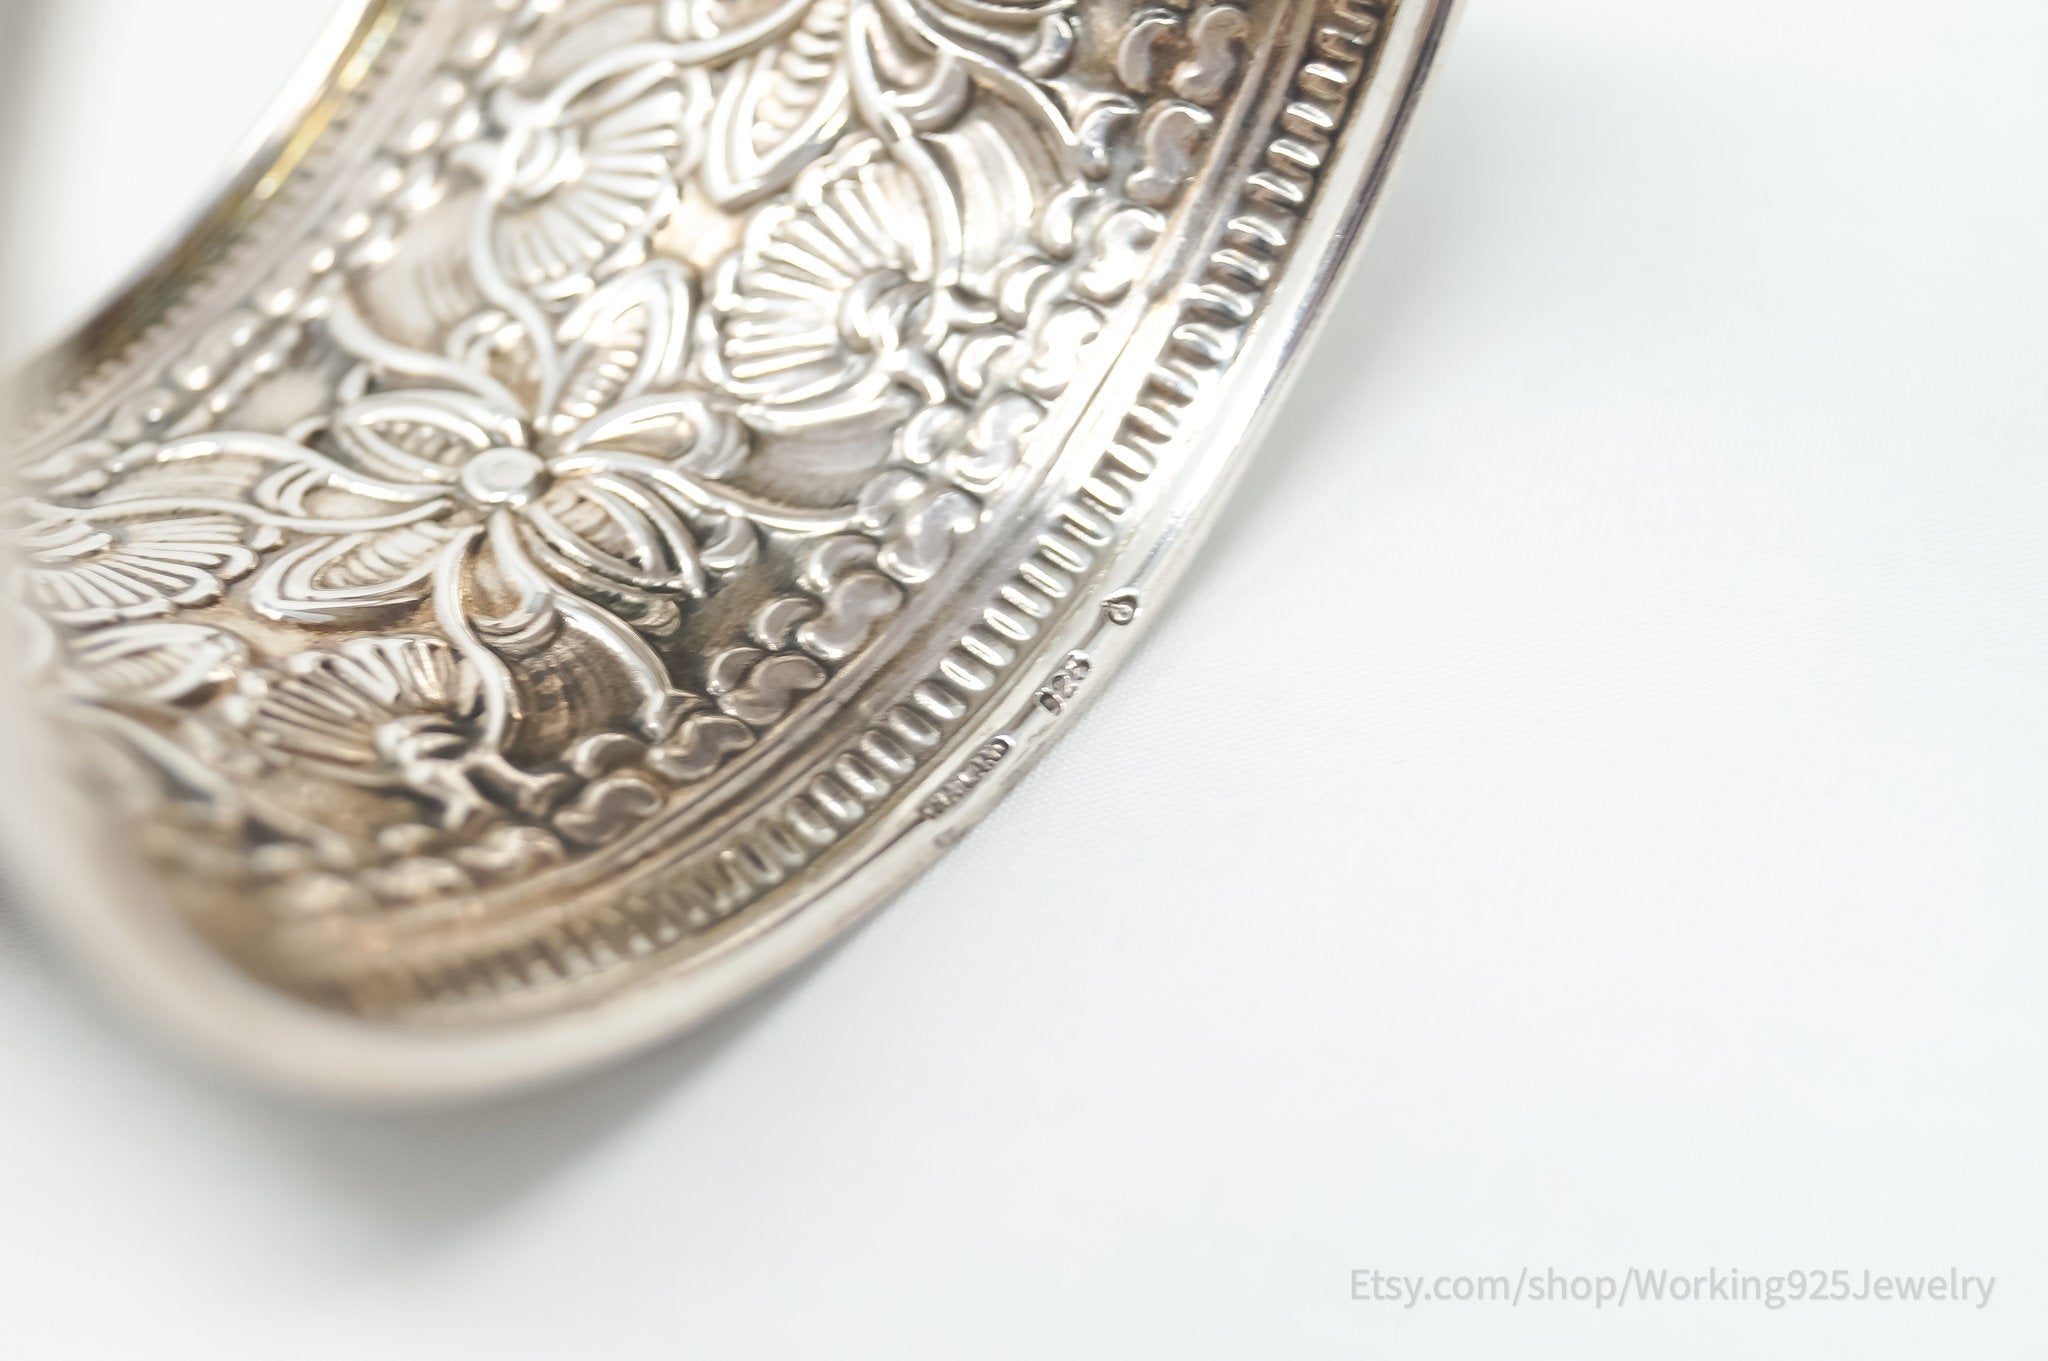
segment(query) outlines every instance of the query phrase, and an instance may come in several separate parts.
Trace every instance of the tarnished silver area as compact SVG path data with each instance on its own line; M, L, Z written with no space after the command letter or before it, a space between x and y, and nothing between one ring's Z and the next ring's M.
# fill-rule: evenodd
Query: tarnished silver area
M304 117L155 275L38 372L17 449L18 597L38 686L85 758L74 765L147 868L115 901L50 903L53 917L92 916L91 943L218 1050L303 1084L364 1093L468 1090L534 1078L649 1041L769 977L870 907L967 826L1094 688L1169 583L1370 204L1452 8L1441 0L563 0L384 0L372 4ZM198 948L165 945L167 919Z

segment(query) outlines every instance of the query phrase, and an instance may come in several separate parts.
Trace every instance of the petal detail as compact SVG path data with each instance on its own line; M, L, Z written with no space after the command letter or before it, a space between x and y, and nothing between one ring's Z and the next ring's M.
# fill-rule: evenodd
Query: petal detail
M790 183L805 166L823 154L846 127L850 103L849 83L840 50L846 38L848 0L817 0L794 31L734 65L714 109L701 179L712 200L725 209L747 206Z
M686 359L692 310L689 273L674 261L660 261L631 271L606 284L577 307L562 324L564 383L548 428L554 433L564 433L652 390L670 387L680 378Z
M19 582L26 601L49 619L77 627L165 615L179 608L209 604L221 597L225 584L255 569L257 557L246 545L247 524L230 516L212 515L100 522L32 508L38 519L29 529L27 540L28 565L20 570Z
M737 470L751 450L743 430L733 418L715 409L704 396L692 393L660 393L618 403L565 437L559 446L566 455L589 449L608 449L637 454L669 462L703 476L717 478Z
M675 623L674 600L700 597L707 587L694 536L667 497L630 477L599 475L565 480L523 514L526 547L541 568L572 591L603 604L644 628L666 633Z
M704 361L719 385L749 405L741 410L749 423L767 429L815 425L907 406L898 380L945 327L946 316L934 310L935 248L931 215L915 177L873 139L862 139L815 163L799 177L791 193L755 213L739 250L725 260L711 303L717 339Z
M425 520L392 528L315 539L276 556L251 585L251 602L258 612L273 619L310 623L332 623L345 616L398 610L420 603L431 591L435 559L454 536L451 527L441 520Z
M354 465L389 482L436 488L451 482L464 460L493 446L524 447L527 438L518 417L472 394L441 390L397 390L360 397L338 411L330 427L335 443Z
M121 625L91 633L71 645L64 670L67 684L74 692L96 700L136 699L172 704L210 685L229 680L247 656L247 648L238 638L212 625L160 620Z
M600 61L574 74L535 104L512 100L506 109L521 126L506 146L498 181L502 195L490 219L490 252L506 279L538 299L563 300L585 295L608 265L631 263L637 240L658 225L677 199L676 181L695 152L688 130L701 125L704 75L661 60L623 71L609 70Z

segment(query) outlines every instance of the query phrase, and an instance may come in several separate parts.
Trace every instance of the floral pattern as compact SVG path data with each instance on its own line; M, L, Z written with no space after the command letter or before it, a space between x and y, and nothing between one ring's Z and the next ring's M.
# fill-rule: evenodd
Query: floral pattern
M259 560L246 542L250 527L235 516L195 514L133 519L104 517L32 502L25 508L28 524L20 537L27 564L20 572L14 594L43 616L59 624L90 626L164 615L182 607L208 604L220 598L226 584L252 571Z
M478 664L496 672L489 655L531 656L567 622L579 625L626 662L648 701L641 718L650 736L665 736L674 707L664 668L640 635L666 636L677 630L681 606L704 596L712 574L731 572L751 560L757 544L747 506L709 480L732 466L740 437L703 394L672 390L688 322L688 291L675 266L649 263L610 282L562 322L561 380L542 385L539 404L522 403L483 366L450 368L433 356L374 351L383 378L453 378L460 386L394 386L365 393L339 407L313 440L290 446L252 439L242 447L277 466L255 486L254 509L300 532L300 543L270 559L251 586L254 608L271 618L319 625L382 615L432 600L441 628ZM476 348L500 343L512 323L495 318L471 328ZM501 729L509 700L500 674L490 701ZM159 457L184 456L174 445Z
M28 554L14 593L55 630L48 667L147 757L233 750L247 793L215 780L202 793L245 812L213 815L260 891L346 913L460 893L607 845L663 811L808 704L900 614L1028 465L1037 432L1159 235L1160 216L1121 191L1114 129L1136 122L1137 100L1061 78L1084 35L1064 0L664 0L651 4L524 6L449 74L379 174L370 206L341 218L315 272L274 293L290 322L260 365L209 361L211 407L178 417L148 406L45 455L17 512ZM353 832L316 830L331 805Z

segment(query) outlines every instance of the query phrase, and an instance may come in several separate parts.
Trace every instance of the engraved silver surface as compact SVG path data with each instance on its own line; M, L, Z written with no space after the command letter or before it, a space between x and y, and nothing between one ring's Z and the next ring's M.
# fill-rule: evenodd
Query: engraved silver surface
M142 867L45 905L109 972L202 1044L270 1077L348 1094L436 1094L525 1082L649 1042L753 987L831 937L964 831L1098 684L1181 566L1373 200L1453 8L1440 0L661 0L380 0L367 6L309 106L161 268L28 378L29 419L13 437L14 597L37 695L102 823Z

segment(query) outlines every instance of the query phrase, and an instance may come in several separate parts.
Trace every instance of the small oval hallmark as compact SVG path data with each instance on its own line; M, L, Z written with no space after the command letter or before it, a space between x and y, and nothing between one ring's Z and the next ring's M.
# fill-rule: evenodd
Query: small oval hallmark
M938 818L959 805L1013 750L1014 744L1008 736L998 735L982 746L937 790L920 807L921 816L927 820Z

